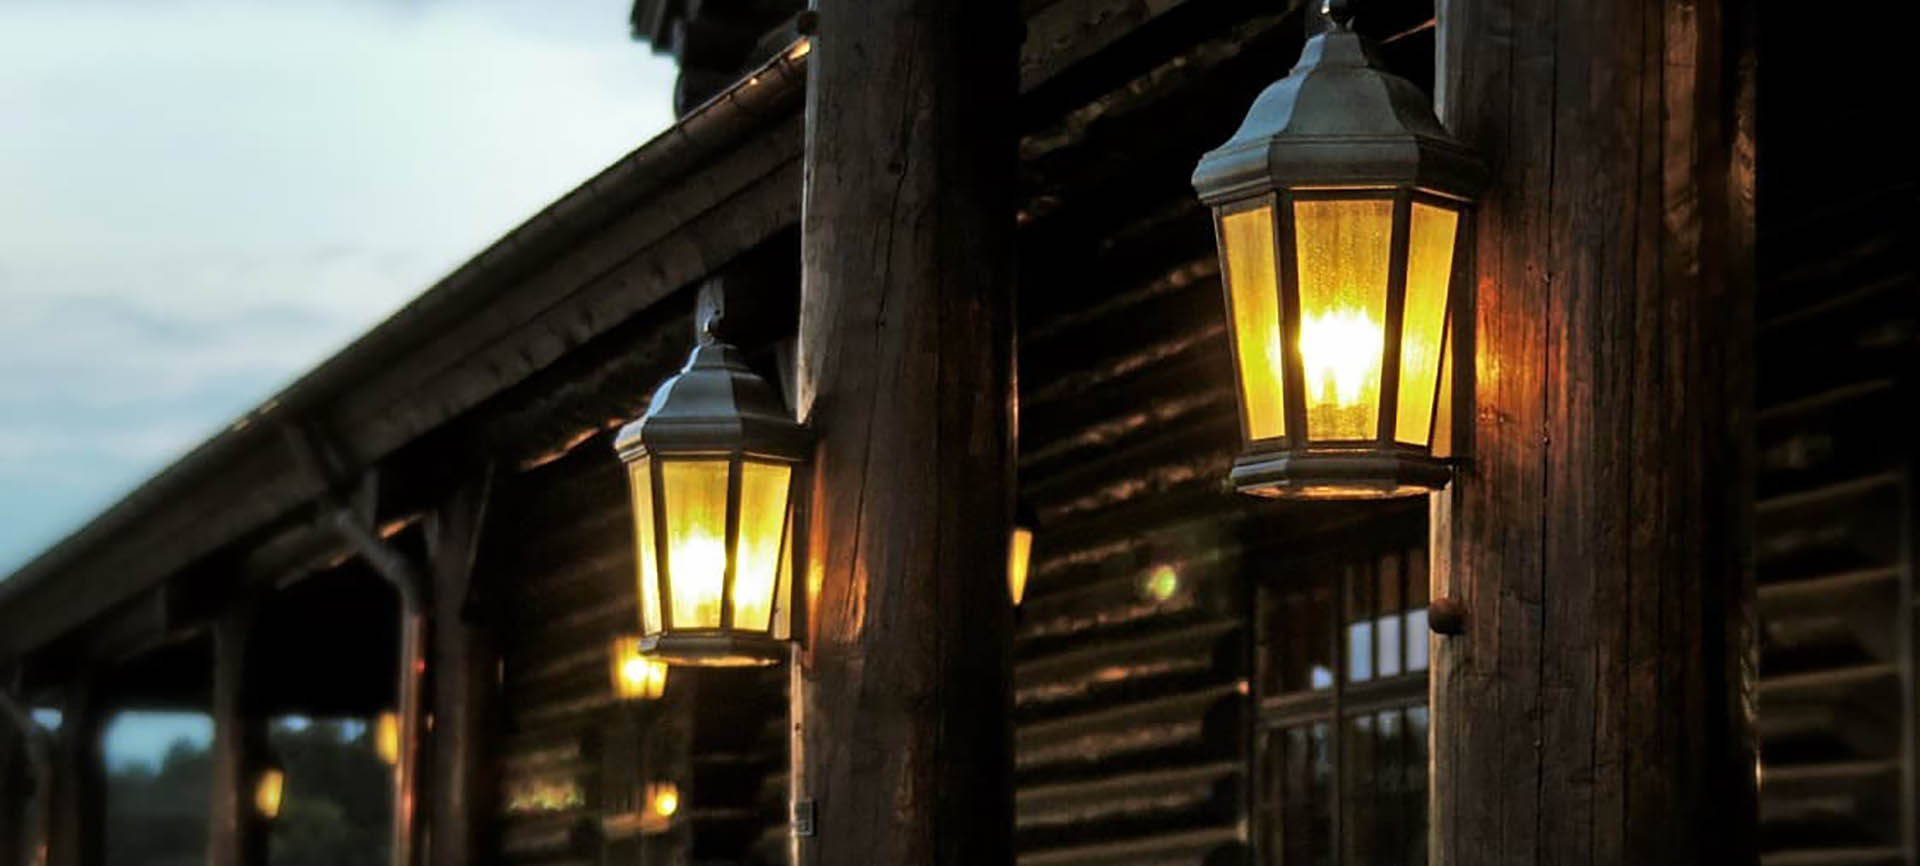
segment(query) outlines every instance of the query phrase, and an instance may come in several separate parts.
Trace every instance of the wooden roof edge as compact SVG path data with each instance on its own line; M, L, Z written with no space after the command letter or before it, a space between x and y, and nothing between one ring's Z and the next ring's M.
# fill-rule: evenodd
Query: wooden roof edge
M707 164L797 110L798 94L804 92L806 51L788 48L624 157L605 168L498 239L379 324L135 488L111 506L0 581L0 656L21 654L52 637L53 626L22 628L17 603L88 561L145 570L145 559L127 545L127 535L157 514L188 507L242 457L261 447L263 433L306 417L350 393L369 372L406 365L430 335L509 296L558 251L577 245L659 192L696 179ZM119 601L121 597L75 599L67 592L62 607L80 603L92 609L60 617L70 627ZM166 570L116 582L138 588L166 579ZM209 551L243 536L241 531L196 546ZM280 507L249 530L289 511Z

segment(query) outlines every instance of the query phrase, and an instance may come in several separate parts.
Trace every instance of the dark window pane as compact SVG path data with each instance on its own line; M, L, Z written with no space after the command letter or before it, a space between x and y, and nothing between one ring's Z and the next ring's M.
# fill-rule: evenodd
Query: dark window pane
M1407 797L1406 822L1409 829L1405 857L1400 861L1408 866L1425 866L1427 857L1428 787L1428 709L1423 705L1410 707L1406 711L1406 741L1408 746L1406 763Z
M1269 763L1262 775L1265 814L1268 820L1263 846L1265 866L1319 866L1332 863L1332 815L1331 784L1333 765L1328 751L1329 727L1321 721L1269 732L1264 755Z
M1426 606L1411 610L1406 616L1407 668L1408 673L1425 671L1429 664L1429 626Z
M1378 641L1377 667L1379 676L1386 677L1397 675L1403 671L1402 626L1401 612L1405 609L1402 587L1404 554L1396 553L1380 558L1376 583L1378 588L1376 625Z
M1323 582L1313 583L1302 581L1302 585L1276 588L1268 592L1262 613L1264 655L1263 660L1265 695L1272 696L1327 689L1333 686L1331 663L1334 616L1331 587Z
M1364 682L1372 679L1374 675L1373 618L1374 614L1371 598L1374 583L1365 567L1349 565L1346 570L1346 594L1345 613L1347 625L1347 674L1349 682Z
M1374 756L1376 752L1374 718L1370 713L1347 717L1342 744L1342 827L1346 864L1367 864L1372 862L1372 848L1379 820Z

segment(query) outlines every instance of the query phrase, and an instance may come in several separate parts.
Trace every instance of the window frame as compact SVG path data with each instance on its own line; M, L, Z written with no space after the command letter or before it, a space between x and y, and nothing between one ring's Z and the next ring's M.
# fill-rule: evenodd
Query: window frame
M1429 744L1423 741L1413 750L1411 712L1422 711L1424 732L1431 727L1429 682L1432 648L1424 613L1431 597L1424 509L1402 516L1368 520L1346 532L1316 536L1311 550L1276 557L1253 583L1252 705L1250 725L1249 812L1255 862L1264 866L1298 866L1287 858L1288 801L1275 793L1293 780L1279 776L1275 744L1290 730L1325 726L1324 756L1330 768L1325 790L1330 851L1306 861L1341 866L1368 866L1361 856L1349 856L1356 842L1345 837L1354 811L1348 795L1360 777L1347 750L1348 728L1357 718L1399 710L1406 757L1420 756L1423 777L1431 784L1425 765ZM1329 685L1281 692L1289 646L1281 637L1284 597L1306 598L1308 615L1333 616L1328 628L1309 630L1307 648L1319 643L1332 677ZM1398 621L1397 672L1379 676L1383 620ZM1364 658L1366 676L1356 678L1356 657L1349 655L1356 626L1363 625L1369 646ZM1397 607L1389 614L1380 598L1386 563L1394 563L1398 597L1389 601ZM1392 778L1375 769L1366 786L1377 791ZM1307 683L1318 681L1309 665ZM1423 812L1418 822L1424 826L1431 817ZM1365 609L1364 620L1354 615L1355 608Z

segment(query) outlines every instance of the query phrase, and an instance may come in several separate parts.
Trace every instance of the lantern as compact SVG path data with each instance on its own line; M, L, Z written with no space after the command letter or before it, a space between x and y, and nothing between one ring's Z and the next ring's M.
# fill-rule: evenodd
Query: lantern
M680 808L681 800L677 785L669 780L646 783L643 794L644 801L639 823L642 833L657 833L664 832L671 828L673 818Z
M634 516L642 651L672 664L721 666L773 664L784 658L791 631L794 491L799 470L811 447L811 435L793 419L770 384L750 370L739 350L712 337L710 322L681 371L658 387L645 416L622 429L614 444L627 469Z
M641 638L636 635L615 637L611 651L612 683L616 696L628 700L657 699L663 695L668 675L668 665L660 659L644 654L640 649Z
M1011 601L1016 607L1022 603L1028 577L1037 522L1031 512L1023 507L1017 512L1009 540L1007 570L1007 577Z
M284 769L277 762L269 761L257 774L254 789L253 800L256 814L264 820L271 821L277 819L282 807L286 777Z
M1310 498L1377 498L1427 493L1449 482L1450 466L1434 447L1445 436L1450 331L1458 250L1466 248L1467 214L1483 183L1484 169L1473 153L1444 130L1422 91L1381 68L1370 44L1352 30L1344 3L1328 3L1332 27L1308 41L1296 66L1258 96L1236 134L1200 161L1192 183L1213 214L1238 384L1243 449L1230 474L1238 489L1256 495Z
M394 711L383 711L376 717L374 725L374 739L375 751L382 763L392 766L397 764L400 756L401 740L399 718Z

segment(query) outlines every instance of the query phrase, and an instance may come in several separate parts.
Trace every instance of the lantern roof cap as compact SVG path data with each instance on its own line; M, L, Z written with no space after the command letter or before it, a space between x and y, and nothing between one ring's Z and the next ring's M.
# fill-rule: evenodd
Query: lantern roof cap
M1290 74L1268 86L1255 100L1239 128L1227 142L1204 155L1191 180L1201 198L1211 204L1288 187L1356 187L1409 185L1443 195L1471 200L1483 188L1486 169L1468 146L1451 136L1436 117L1429 97L1411 82L1386 70L1369 41L1336 19L1332 28L1309 39Z
M703 333L680 371L656 388L645 415L621 428L614 445L623 460L637 459L644 454L705 453L733 453L795 461L806 458L811 445L810 433L794 419L772 385L747 365L743 351L712 336L710 330Z

